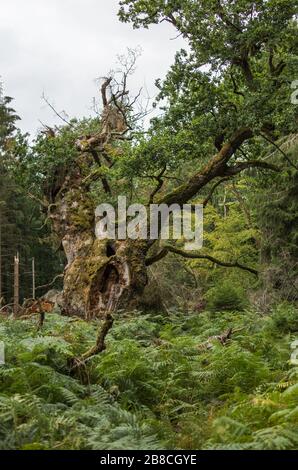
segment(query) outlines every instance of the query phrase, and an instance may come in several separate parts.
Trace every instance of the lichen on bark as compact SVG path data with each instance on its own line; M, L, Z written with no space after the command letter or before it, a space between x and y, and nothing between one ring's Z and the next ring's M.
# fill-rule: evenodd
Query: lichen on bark
M67 262L65 269L62 302L62 313L71 316L75 315L89 320L96 317L103 317L109 312L131 305L135 305L147 282L145 259L148 248L145 241L126 240L122 241L100 240L95 238L95 204L91 195L89 185L84 183L90 170L89 154L83 154L69 171L62 186L49 210L49 214L55 234L60 239L66 256Z

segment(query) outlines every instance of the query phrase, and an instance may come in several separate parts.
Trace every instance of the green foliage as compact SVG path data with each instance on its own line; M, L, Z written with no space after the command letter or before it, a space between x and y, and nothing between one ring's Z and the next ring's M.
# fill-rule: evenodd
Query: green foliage
M220 310L243 310L247 302L243 289L241 287L237 287L230 282L226 281L220 283L214 287L208 290L206 297L208 301L208 308L213 311Z
M6 348L6 365L0 368L0 448L5 449L58 449L63 448L108 449L126 449L132 447L136 449L157 449L160 445L150 426L138 419L137 415L120 408L111 392L103 390L99 383L85 386L76 379L71 377L67 365L67 359L75 353L79 354L78 340L84 338L83 349L87 347L91 329L95 337L95 324L91 327L83 322L73 323L54 314L49 321L44 334L40 335L35 332L36 328L32 322L2 321L0 325L0 337ZM56 336L51 336L54 329ZM61 336L56 335L60 329Z
M215 169L199 194L190 193L201 202L212 193L205 215L205 253L226 262L235 262L259 268L269 263L272 289L278 290L282 282L290 285L290 293L282 297L296 300L297 234L297 148L278 149L279 158L269 152L272 146L288 144L296 131L297 109L290 101L290 82L295 78L297 35L294 0L232 1L228 2L181 0L121 0L119 19L144 27L166 20L188 41L188 49L179 52L164 82L157 81L159 92L158 102L164 104L162 116L153 119L147 133L132 129L130 140L107 144L97 149L102 159L99 168L92 156L78 151L76 139L100 132L100 119L71 120L69 124L39 133L31 147L16 128L17 115L10 106L11 98L0 96L0 206L1 242L8 258L0 259L7 300L12 296L9 266L11 254L18 250L25 262L34 255L38 260L39 284L45 283L63 268L60 258L39 244L39 238L50 235L44 217L39 214L39 205L27 198L27 191L54 204L71 170L80 167L91 202L115 202L118 194L127 194L130 202L148 202L154 186L159 183L158 199L182 183L202 180L197 173L238 129L249 127L251 137L238 148L236 144L225 164ZM0 367L0 449L289 449L298 448L297 370L290 361L291 347L298 330L297 309L293 302L274 305L267 316L249 306L248 299L254 287L264 281L262 294L267 293L266 278L256 282L251 272L225 268L207 260L193 259L182 264L173 256L164 260L169 276L162 272L163 284L155 282L161 290L174 279L176 283L170 294L174 298L177 290L200 307L196 313L188 307L175 311L166 307L167 315L152 313L145 316L142 312L120 312L107 339L107 347L101 354L89 359L80 375L69 369L70 357L79 356L94 344L99 321L87 323L53 314L47 316L42 331L37 331L35 320L0 319L0 339L5 344L6 364ZM264 163L272 158L283 169L274 176L264 176L254 165L239 178L219 185L212 194L213 179L228 175L255 159ZM101 190L104 176L112 189L110 196ZM30 285L26 282L20 297L28 295ZM250 205L257 200L263 201L256 212ZM78 216L77 225L84 228L84 217ZM221 337L232 328L231 336L225 341ZM271 304L278 298L270 292ZM206 291L207 310L202 302ZM163 291L160 304L165 303Z
M3 96L2 85L0 81L0 155L2 160L4 156L4 153L9 147L11 143L11 138L16 130L16 122L20 119L17 115L14 109L10 107L11 101L12 103L12 98L7 96ZM3 159L1 162L3 164Z
M121 0L119 15L121 21L130 22L137 28L149 26L166 20L184 37L189 46L188 51L182 50L177 53L175 61L163 83L156 82L160 89L160 100L166 100L162 117L154 120L146 145L142 140L140 147L141 157L146 155L146 160L162 166L165 160L172 166L178 163L179 169L187 174L190 160L207 162L218 143L227 138L236 130L243 126L252 128L258 134L263 131L270 139L296 131L297 108L291 104L289 83L294 79L297 66L297 58L294 53L297 43L297 23L294 16L296 8L295 0L264 1L254 2L247 0L220 3L216 0L195 2L191 0L168 1L162 0ZM266 142L261 140L245 146L246 155L258 157ZM141 164L146 162L141 158Z
M298 320L297 309L293 305L286 303L277 306L272 316L272 320L277 329L284 333L298 333Z
M297 284L298 266L298 241L297 237L298 231L298 173L297 169L298 155L297 135L292 135L278 143L281 151L274 150L272 158L284 169L278 176L269 175L260 177L261 182L256 189L254 204L256 202L258 223L262 233L261 244L261 260L265 270L264 281L265 287L272 292L272 296L277 296L285 300L294 300L298 298ZM284 152L285 156L280 153Z
M0 285L0 306L11 303L13 294L13 258L18 251L20 255L20 274L22 281L20 287L20 300L32 297L32 287L30 271L32 257L36 258L36 285L42 285L49 282L48 266L50 265L53 273L60 273L62 269L61 257L53 252L52 248L41 240L42 237L46 238L50 233L44 222L44 217L41 213L39 205L28 197L28 192L31 188L25 187L26 175L22 162L27 159L30 153L27 134L23 135L16 127L19 118L10 106L12 99L7 97L3 97L0 89L0 246L0 262L1 268Z
M98 325L64 318L54 314L48 316L42 332L37 332L34 321L0 320L0 338L6 345L6 364L0 367L0 435L1 449L192 449L209 448L290 449L297 448L297 369L289 364L291 339L283 325L276 320L283 315L293 317L298 311L284 303L274 311L271 317L261 317L254 311L236 312L221 311L217 316L208 313L187 315L177 311L166 317L152 314L144 316L139 312L126 313L123 319L118 318L108 338L106 351L88 361L83 382L71 375L68 366L68 358L83 352L94 342ZM223 346L214 336L222 333L230 326L236 331Z
M58 176L63 177L69 165L73 164L78 157L79 153L76 147L75 143L79 136L84 135L85 132L95 131L96 127L96 120L86 119L79 121L73 119L69 125L61 126L58 130L54 131L54 137L45 132L39 132L30 151L22 162L23 184L31 187L31 191L40 194L49 192Z

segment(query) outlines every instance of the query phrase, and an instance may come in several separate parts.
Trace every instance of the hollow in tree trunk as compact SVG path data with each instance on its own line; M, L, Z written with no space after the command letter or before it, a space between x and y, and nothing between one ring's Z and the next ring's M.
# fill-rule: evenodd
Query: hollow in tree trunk
M95 208L88 189L84 183L87 154L84 159L82 155L65 179L63 184L55 196L54 203L49 206L49 212L55 234L62 243L67 261L64 274L64 278L62 302L62 313L71 316L75 315L89 320L96 317L101 317L118 309L136 306L147 282L145 259L148 248L148 242L139 240L126 240L122 241L108 240L100 240L95 238Z

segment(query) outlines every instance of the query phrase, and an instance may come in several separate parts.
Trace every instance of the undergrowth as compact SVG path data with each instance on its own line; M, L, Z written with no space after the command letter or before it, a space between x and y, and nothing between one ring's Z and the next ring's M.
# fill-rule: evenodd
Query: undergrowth
M298 336L297 310L289 304L282 304L269 315L264 317L253 311L213 311L186 315L182 312L171 312L168 316L133 312L117 317L114 326L107 339L107 349L100 355L89 359L83 377L73 377L68 367L68 359L85 351L94 343L98 322L87 323L53 314L48 316L42 331L37 331L34 320L21 321L9 319L0 319L0 340L5 343L6 363L0 367L0 449L281 449L298 449L298 367L290 363L291 344ZM224 346L213 336L221 334L230 327L235 330L230 339Z

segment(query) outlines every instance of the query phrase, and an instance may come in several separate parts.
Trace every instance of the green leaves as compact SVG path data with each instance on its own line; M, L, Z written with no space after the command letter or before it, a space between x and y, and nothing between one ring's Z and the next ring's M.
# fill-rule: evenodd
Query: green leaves
M175 62L163 83L157 82L160 91L159 100L162 100L162 108L166 113L159 119L153 120L152 127L153 133L146 147L140 145L140 153L147 151L153 157L152 147L158 141L158 156L171 165L171 153L176 156L176 164L183 165L187 159L209 159L215 151L216 142L220 140L226 141L236 129L246 126L254 130L256 134L264 130L269 120L272 137L284 135L294 130L297 116L297 109L291 105L289 97L289 84L294 78L297 61L293 54L295 48L297 33L297 24L294 18L296 7L296 0L264 1L254 2L247 0L229 2L207 1L164 1L125 0L120 2L120 19L126 22L130 21L136 27L148 26L165 20L173 25L184 37L190 46L190 50L181 50L176 56ZM168 134L172 137L172 141L162 138Z
M10 107L10 103L12 102L12 98L7 96L2 96L2 87L0 82L0 155L2 160L5 153L9 147L12 141L13 136L16 130L16 122L20 119L13 108Z
M212 448L289 449L296 448L297 414L297 374L293 367L287 372L291 341L283 335L276 322L253 312L247 311L243 313L235 312L202 313L192 315L179 312L165 316L127 312L123 319L118 318L109 337L106 351L88 361L85 367L89 382L86 386L68 374L67 359L70 353L75 354L87 349L94 340L98 325L64 318L54 314L47 317L43 331L37 333L33 321L0 320L1 340L6 343L7 361L5 366L0 367L0 447L7 449L175 449ZM220 334L231 326L236 330L224 346L216 338L207 340L211 336ZM210 347L202 348L206 341L210 343Z

